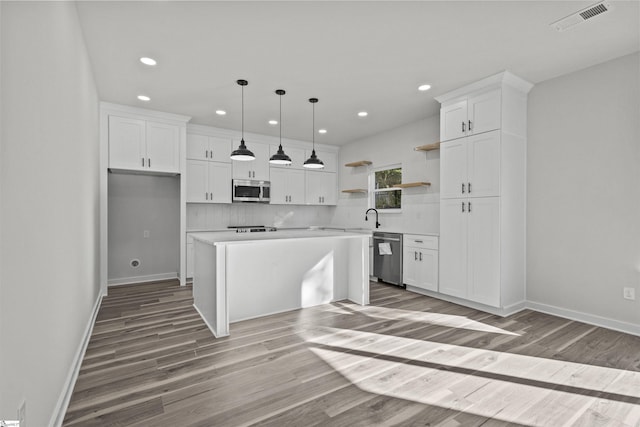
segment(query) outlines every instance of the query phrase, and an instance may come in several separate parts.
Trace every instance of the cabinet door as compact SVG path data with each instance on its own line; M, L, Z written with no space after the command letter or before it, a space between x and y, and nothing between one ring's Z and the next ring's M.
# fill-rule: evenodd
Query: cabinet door
M479 197L496 196L500 195L500 131L494 131L478 135L474 135L468 138L468 152L467 169L468 173L467 182L467 196L472 197Z
M323 183L322 197L321 202L326 205L337 205L337 181L335 173L331 173L325 172L322 179Z
M146 127L146 137L147 167L148 170L163 172L172 172L179 173L179 126L153 122L147 122Z
M467 124L469 129L469 134L477 134L493 130L500 129L501 125L501 91L499 89L468 98L468 120Z
M208 162L203 160L187 160L186 167L186 190L187 188L186 200L188 203L199 202L207 202L209 198L208 169Z
M288 204L288 190L289 170L282 168L273 168L270 173L271 175L270 200L270 204ZM303 181L303 186L304 184L304 178Z
M305 170L286 170L288 179L288 185L287 185L290 204L296 204L300 205L305 204Z
M500 197L489 197L468 200L470 205L468 232L468 299L484 304L496 307L500 307L500 267L499 263L500 245L499 214Z
M466 135L467 125L467 100L462 101L442 107L440 111L440 122L441 142L462 137Z
M451 198L466 197L466 187L468 182L467 175L467 138L442 143L440 147L441 157L440 176L441 198ZM463 184L465 185L463 194Z
M224 163L231 163L230 155L234 148L232 148L232 142L230 138L213 137L209 137L209 160Z
M419 249L414 247L404 245L403 250L403 283L407 285L414 286L418 283L416 266L417 266L418 253Z
M108 129L109 127L109 167L116 169L141 170L146 169L145 134L146 130L144 121L135 119L124 118L115 116L109 116Z
M269 165L268 161L269 157L269 145L260 143L244 141L248 149L254 153L255 159L251 161L232 161L233 167L233 178L240 179L269 180ZM233 145L233 149L235 149L239 146L239 141L234 140Z
M417 275L418 279L415 286L432 291L438 291L438 251L420 248L418 251L417 269L418 271Z
M439 292L462 298L467 298L467 241L468 215L466 205L466 199L443 199L440 205L440 249L439 253L440 263ZM461 210L464 203L464 212Z
M305 171L305 203L308 205L321 205L322 189L324 184L323 179L323 172L311 171Z
M291 159L292 163L289 165L284 165L270 164L270 168L300 169L303 170L303 164L306 159L305 156L305 150L301 148L291 147L287 146L283 146L284 151ZM278 152L279 145L272 144L270 147L270 157Z
M231 171L231 163L208 162L208 175L209 201L213 203L231 203L232 184Z
M209 138L204 135L191 134L187 134L186 153L186 159L205 160L209 160Z

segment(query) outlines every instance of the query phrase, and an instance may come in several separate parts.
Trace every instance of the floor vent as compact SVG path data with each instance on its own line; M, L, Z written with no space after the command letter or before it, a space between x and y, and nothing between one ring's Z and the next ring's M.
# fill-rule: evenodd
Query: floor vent
M605 1L606 2L601 2L579 11L550 24L554 28L558 31L564 31L578 24L602 14L611 10L611 2Z

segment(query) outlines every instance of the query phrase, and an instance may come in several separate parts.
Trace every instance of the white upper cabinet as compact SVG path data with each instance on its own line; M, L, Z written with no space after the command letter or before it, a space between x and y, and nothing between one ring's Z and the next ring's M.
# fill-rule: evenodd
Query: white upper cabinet
M225 163L231 163L230 155L232 151L232 142L231 138L225 138L194 134L187 134L187 140L186 157L188 159L213 161Z
M170 173L180 173L180 131L178 126L164 123L110 115L108 120L109 144L109 168L125 170Z
M109 167L119 169L141 170L145 168L146 164L146 130L145 121L141 120L114 116L110 116L108 120L109 136Z
M213 162L202 160L196 160L188 159L187 164L186 178L187 180L187 192L186 199L187 203L231 203L231 163Z
M441 108L440 124L441 128L441 142L490 131L501 128L501 91L498 89L468 97L449 103L444 103Z
M294 147L288 146L283 146L283 151L291 158L292 162L290 165L286 165L270 164L271 168L298 169L303 169L303 164L306 159L305 156L305 150L301 148ZM270 157L277 153L280 144L270 144Z
M244 141L250 151L254 153L256 159L249 161L232 161L233 177L235 179L243 179L260 180L269 181L269 156L270 149L268 144L252 141L250 142ZM239 146L240 140L234 139L232 146L234 150Z
M337 182L335 173L316 171L307 171L305 173L305 201L307 205L336 205L337 201Z
M166 172L179 172L180 166L179 151L179 128L174 125L152 122L146 122L146 140L148 168L153 171Z
M271 197L270 204L296 204L300 205L305 204L305 171L297 169L275 168L271 170L271 182L270 193Z
M442 143L440 147L441 153L441 198L477 197L498 196L500 192L500 131L494 131Z

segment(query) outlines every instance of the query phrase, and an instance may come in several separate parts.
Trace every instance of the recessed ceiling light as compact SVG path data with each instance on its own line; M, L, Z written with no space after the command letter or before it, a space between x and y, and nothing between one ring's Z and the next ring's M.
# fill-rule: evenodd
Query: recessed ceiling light
M268 124L273 125L277 125L278 123L278 121L276 120L270 120L269 119Z
M369 114L365 111L360 111L362 112L358 112L358 116L361 117L365 117Z
M427 84L422 84L424 85L420 85L418 88L419 91L426 91L430 89L431 87L431 85Z
M226 111L222 110L216 110L216 114L219 115L223 116L226 115Z
M157 63L157 61L152 58L146 57L141 57L140 60L143 64L151 66L155 66Z
M145 95L138 95L137 97L139 100L147 102L150 101L150 97L149 97Z
M327 132L327 130L325 129L320 129L319 128L318 133L322 134L326 134Z

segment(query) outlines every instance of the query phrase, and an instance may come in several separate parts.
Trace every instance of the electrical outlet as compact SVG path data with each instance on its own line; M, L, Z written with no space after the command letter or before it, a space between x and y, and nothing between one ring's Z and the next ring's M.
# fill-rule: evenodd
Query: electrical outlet
M18 418L19 426L22 427L26 427L26 401L22 401L22 402L18 409Z
M626 299L631 300L635 300L635 289L631 287L625 287L623 290L623 297Z
M150 231L148 230L144 230L143 233L143 237L145 238L149 238L150 236Z

